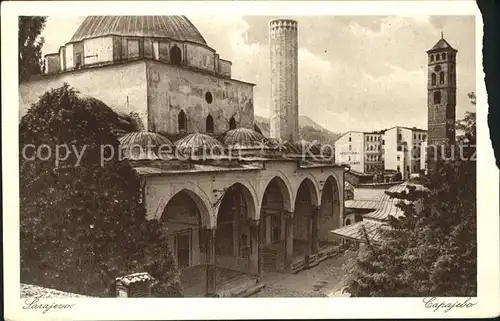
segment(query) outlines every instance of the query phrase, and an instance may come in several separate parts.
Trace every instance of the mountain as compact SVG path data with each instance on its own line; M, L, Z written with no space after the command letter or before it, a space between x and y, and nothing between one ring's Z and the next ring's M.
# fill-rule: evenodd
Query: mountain
M330 143L331 144L337 140L341 135L341 133L335 133L328 130L318 124L308 117L300 114L299 119L299 134L300 138L309 141L317 141L324 144ZM254 119L255 123L261 130L264 136L269 137L269 118L257 115L255 115Z

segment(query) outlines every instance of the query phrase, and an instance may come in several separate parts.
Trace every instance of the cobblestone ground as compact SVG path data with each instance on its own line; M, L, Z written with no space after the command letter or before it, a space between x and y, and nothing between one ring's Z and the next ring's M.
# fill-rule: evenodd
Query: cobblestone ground
M301 271L296 274L281 273L275 272L266 272L264 276L264 281L267 285L259 292L255 293L252 297L323 297L334 296L334 293L342 289L344 285L345 273L343 266L353 255L347 254L343 254L338 256L330 258L322 262L318 266L305 270Z

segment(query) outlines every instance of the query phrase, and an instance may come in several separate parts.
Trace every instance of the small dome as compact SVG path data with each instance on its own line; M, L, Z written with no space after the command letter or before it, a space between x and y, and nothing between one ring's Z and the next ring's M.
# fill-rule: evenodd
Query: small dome
M69 43L81 41L85 39L107 36L112 35L116 36L139 37L166 38L179 41L187 41L207 46L206 41L194 25L184 16L88 16L81 24L71 39Z
M310 153L317 155L321 154L321 144L317 143L312 143L308 141L304 140L299 140L294 144L299 151L300 154L303 155L302 154L306 155Z
M123 135L119 140L121 146L122 146L124 154L124 158L136 160L151 159L158 159L165 154L173 154L174 146L167 138L159 134L145 131L133 132Z
M267 145L271 148L283 153L288 154L300 154L300 149L298 149L296 145L289 142L285 140L281 140L276 138L271 138L267 139Z
M265 147L266 140L264 136L253 130L246 128L238 128L229 131L224 135L223 142L227 147L242 149L253 149Z
M203 156L207 158L211 158L213 156L219 156L223 154L224 148L222 144L216 139L208 135L200 133L194 133L186 136L180 139L175 142L176 151L179 155L187 157L188 156Z

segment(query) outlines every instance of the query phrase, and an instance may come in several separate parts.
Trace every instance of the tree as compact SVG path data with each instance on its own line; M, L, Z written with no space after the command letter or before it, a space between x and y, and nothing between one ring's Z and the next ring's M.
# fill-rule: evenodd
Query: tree
M20 194L21 282L56 288L65 291L96 296L109 296L110 282L116 278L130 273L148 271L164 284L172 283L177 275L174 262L167 248L165 236L159 222L146 220L144 207L141 201L141 181L130 164L115 157L101 165L101 146L110 146L117 152L119 144L111 129L122 126L122 119L99 100L81 97L66 84L62 87L45 93L29 110L20 122ZM56 150L60 151L61 159L65 156L65 149L60 146L67 146L71 152L66 159L56 163ZM39 152L38 157L33 156L37 148Z
M456 125L456 129L462 134L457 136L457 140L462 143L465 139L470 142L476 142L476 112L467 111L463 119L458 121ZM470 92L468 96L472 105L476 106L476 96L474 92Z
M19 73L20 81L28 79L32 75L39 74L43 72L44 65L42 57L42 48L45 40L40 35L46 23L46 17L40 16L19 16L19 23L18 45L19 51Z
M389 220L387 229L382 232L383 237L380 243L372 243L367 235L365 240L369 245L361 248L359 254L350 267L351 277L347 287L352 296L475 296L477 292L476 192L476 163L469 157L475 153L475 147L469 145L463 152L466 157L438 161L436 167L422 183L427 187L428 193L422 192L412 189L404 193L393 194L389 196L402 200L398 205L405 213L404 217ZM417 199L423 203L423 209L417 213L414 203ZM467 137L475 137L472 132L466 132ZM450 146L447 148L461 148L461 146Z

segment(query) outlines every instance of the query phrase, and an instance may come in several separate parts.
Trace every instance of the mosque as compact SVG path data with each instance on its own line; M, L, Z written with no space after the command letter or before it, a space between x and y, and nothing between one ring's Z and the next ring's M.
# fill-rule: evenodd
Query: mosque
M275 271L291 273L313 266L333 253L341 238L330 231L343 227L344 205L344 175L347 169L326 156L322 147L298 140L298 98L297 21L285 19L272 20L269 25L271 82L270 95L271 110L270 137L264 137L254 122L253 84L232 78L230 61L223 59L207 43L195 26L185 16L90 16L84 20L70 40L55 53L46 55L45 73L20 84L20 108L25 111L46 91L67 83L85 95L101 100L119 114L134 120L137 131L117 133L126 155L141 178L143 198L148 218L162 221L170 237L170 246L181 272L181 281L186 296L234 296L262 283L268 273ZM135 152L133 146L144 146L153 143L153 151Z

